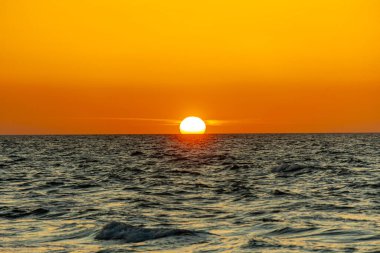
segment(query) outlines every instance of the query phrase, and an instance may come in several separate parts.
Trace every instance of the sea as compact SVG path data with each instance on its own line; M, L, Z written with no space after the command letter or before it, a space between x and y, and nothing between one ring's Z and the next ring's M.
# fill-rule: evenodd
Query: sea
M153 135L23 136L0 136L0 252L49 252L53 253L74 252L263 252L380 252L380 134L255 134Z

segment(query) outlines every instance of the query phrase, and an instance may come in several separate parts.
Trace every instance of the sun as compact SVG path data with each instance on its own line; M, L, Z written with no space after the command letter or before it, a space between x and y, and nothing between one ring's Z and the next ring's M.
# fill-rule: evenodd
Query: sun
M206 125L204 121L202 119L198 117L191 116L189 117L188 117L183 120L182 121L180 125L180 130L181 134L204 134L206 130Z

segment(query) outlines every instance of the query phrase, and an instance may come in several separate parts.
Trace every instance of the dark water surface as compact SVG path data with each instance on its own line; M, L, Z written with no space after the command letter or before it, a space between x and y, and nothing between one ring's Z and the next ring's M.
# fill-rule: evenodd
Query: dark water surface
M170 252L380 252L380 134L304 134L300 135L206 135L198 137L169 135L80 136L0 136L0 252L145 252L149 251Z

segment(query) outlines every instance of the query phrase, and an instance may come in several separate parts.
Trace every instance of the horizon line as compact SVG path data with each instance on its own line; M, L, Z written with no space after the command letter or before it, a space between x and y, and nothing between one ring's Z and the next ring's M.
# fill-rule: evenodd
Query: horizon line
M73 134L67 133L59 134L52 133L54 134L0 134L1 137L6 136L107 136L112 135L116 136L137 135L192 135L192 134L170 133L77 133ZM295 134L293 135L300 134L355 134L380 134L380 132L244 132L242 133L215 133L193 134L195 135L280 135Z

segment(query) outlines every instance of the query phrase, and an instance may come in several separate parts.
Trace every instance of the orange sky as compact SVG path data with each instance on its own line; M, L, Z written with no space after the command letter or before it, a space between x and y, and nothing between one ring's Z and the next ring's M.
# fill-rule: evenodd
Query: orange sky
M239 1L207 0L180 1L176 0L1 0L0 5L0 134L178 133L178 120L192 114L209 121L208 133L250 132L380 132L380 0L268 0L264 1L244 0Z

